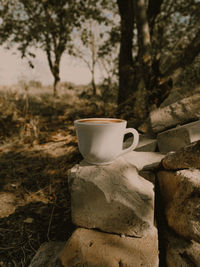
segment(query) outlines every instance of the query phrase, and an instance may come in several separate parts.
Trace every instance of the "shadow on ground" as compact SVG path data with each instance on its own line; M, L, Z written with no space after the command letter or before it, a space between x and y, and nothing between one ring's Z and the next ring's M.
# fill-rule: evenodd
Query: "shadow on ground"
M66 241L70 236L74 228L71 221L70 200L68 189L67 175L70 168L81 160L81 156L76 149L71 152L67 151L68 146L63 143L59 144L52 152L52 146L56 144L51 144L42 151L38 149L30 149L26 151L20 148L6 152L1 154L0 159L0 217L0 247L0 266L28 266L36 251L43 242L51 240L62 241Z

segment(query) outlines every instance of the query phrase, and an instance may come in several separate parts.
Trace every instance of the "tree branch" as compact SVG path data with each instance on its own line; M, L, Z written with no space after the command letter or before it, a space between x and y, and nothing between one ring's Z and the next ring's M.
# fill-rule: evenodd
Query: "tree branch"
M154 28L155 21L160 12L162 3L163 3L163 0L149 0L148 8L147 11L147 15L150 29L151 33L153 32L153 28Z

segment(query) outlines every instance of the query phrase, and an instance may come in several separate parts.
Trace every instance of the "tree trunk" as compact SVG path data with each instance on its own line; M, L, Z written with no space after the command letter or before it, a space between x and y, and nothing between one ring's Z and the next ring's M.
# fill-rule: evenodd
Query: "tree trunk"
M60 82L59 69L59 64L55 64L53 68L53 69L52 73L54 77L53 92L54 97L56 97L58 95L57 91L57 87L59 80Z
M94 68L92 71L92 78L91 83L93 91L93 95L96 96L96 87L94 75Z
M149 0L147 5L147 0L129 0L125 1L121 0L117 0L117 2L121 19L121 39L119 61L119 83L118 106L118 110L119 114L127 112L126 118L145 120L151 110L158 107L169 94L173 86L173 76L178 68L183 68L192 62L199 52L200 38L200 31L198 31L193 39L184 49L182 46L182 53L177 57L168 56L167 60L162 61L162 68L160 68L160 56L152 45L154 45L152 36L156 20L161 10L161 6L164 1L162 0ZM133 49L133 34L134 22L136 20L138 48L138 52L133 61L132 57ZM171 53L175 55L176 50ZM128 109L124 108L129 105Z
M133 71L133 62L132 55L133 37L134 15L133 4L133 0L127 0L125 4L123 0L117 0L117 2L121 18L121 41L120 45L119 64L119 85L118 100L118 104L120 104L127 100L127 99L131 94L133 90L132 86L133 84L132 82L134 74Z
M95 41L94 32L93 34L91 29L91 44L92 60L92 66L91 70L92 76L92 80L91 82L93 91L93 95L96 96L96 89L95 78L94 76L95 72L96 56L95 45Z
M57 97L58 93L57 92L57 87L58 83L60 80L60 78L56 76L56 78L54 75L54 80L53 89L53 93L54 97Z
M60 63L62 52L58 53L55 52L55 60L53 63L52 56L50 51L51 50L47 48L46 51L48 61L50 69L51 72L54 78L53 90L53 94L55 98L57 95L57 85L60 80Z
M134 7L136 19L136 23L138 36L138 44L139 52L138 50L139 66L139 73L141 73L140 78L140 82L138 88L138 96L137 103L138 109L142 107L143 111L140 115L142 119L146 117L149 111L148 109L149 93L151 89L152 68L152 64L151 45L150 33L148 21L145 4L145 0L135 0L134 3Z

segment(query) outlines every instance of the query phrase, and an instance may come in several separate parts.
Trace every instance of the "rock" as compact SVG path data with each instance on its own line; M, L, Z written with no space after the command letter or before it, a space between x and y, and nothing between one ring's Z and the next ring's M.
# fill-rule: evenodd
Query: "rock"
M65 242L47 242L42 244L30 263L29 267L61 267L58 257L59 253L61 252L65 245Z
M189 97L195 94L199 93L199 87L197 88L193 88L192 90L188 90L188 88L179 87L175 86L170 92L169 96L161 103L160 107L163 107L171 105L171 104L181 100L181 99Z
M177 266L184 267L200 267L200 244L192 240L187 240L177 235L171 231L164 235L167 237L165 238L166 248L166 259L167 267L173 267Z
M167 98L161 103L160 107L163 108L163 107L171 105L171 104L181 100L182 99L189 96L186 95L184 94L183 93L180 89L178 90L172 90Z
M196 122L190 123L183 126L181 126L159 133L157 137L159 150L162 153L166 153L172 151L176 151L185 146L200 139L200 120Z
M155 151L157 147L157 140L155 139L150 138L144 135L139 135L139 141L138 145L134 151L152 152L156 152ZM129 147L132 142L132 137L127 139L124 145L124 148Z
M162 160L161 163L164 169L169 170L187 169L190 168L200 168L200 141L197 141L183 148L176 152L167 154Z
M13 213L14 213L14 212L16 208L16 203L17 201L15 195L13 193L5 192L1 192L0 195L0 218L6 217Z
M69 185L71 196L72 220L75 225L87 228L97 228L103 231L111 233L123 234L129 236L134 236L141 237L146 235L150 231L153 226L154 216L154 194L153 185L138 174L136 167L123 159L124 158L120 158L111 164L102 166L88 165L84 166L84 162L71 170L71 174L69 176Z
M200 170L194 169L190 169L188 170L182 170L174 172L166 171L162 171L158 172L158 180L161 194L165 204L165 213L168 224L175 232L184 237L188 239L192 239L200 243Z
M151 128L154 133L158 133L171 128L179 124L181 125L192 121L199 120L200 118L200 94L198 93L197 93L189 97L184 98L168 106L161 108L159 108L151 112L149 116Z
M73 234L67 243L60 256L60 262L63 267L73 267L77 266L82 267L117 267L121 266L132 267L146 266L147 267L154 266L154 267L158 266L158 241L157 232L156 228L152 228L150 233L146 237L140 238L125 237L121 237L117 235L104 233L97 231L79 228Z
M155 173L152 171L146 170L143 170L139 171L139 173L140 177L141 176L155 185L155 181L156 177Z
M159 166L159 165L161 161L165 156L166 155L156 152L142 152L132 151L128 153L127 153L121 157L120 158L125 160L133 165L137 167L138 170L151 170Z

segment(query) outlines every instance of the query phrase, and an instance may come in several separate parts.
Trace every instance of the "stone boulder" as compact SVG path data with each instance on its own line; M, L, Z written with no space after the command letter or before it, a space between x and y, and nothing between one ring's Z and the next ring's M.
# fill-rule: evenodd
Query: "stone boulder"
M168 231L165 235L165 241L166 257L166 261L167 267L173 267L177 266L186 267L200 267L200 244L192 240L187 240L177 235L171 231Z
M176 126L180 124L181 125L192 121L199 120L200 118L200 93L197 93L189 97L184 98L176 102L162 108L159 108L151 112L149 116L149 121L151 130L155 133L158 133L166 130Z
M158 266L158 239L157 232L156 228L152 228L150 233L146 237L140 238L125 237L121 237L117 235L105 233L97 231L79 228L73 234L67 243L65 247L61 253L59 257L61 266L66 267L77 267L75 266L84 267L117 267L121 266L132 267L138 267L142 266L149 267L153 266L154 267Z
M200 120L196 122L191 123L171 129L158 134L157 138L159 151L162 153L167 153L171 151L176 151L188 145L193 142L200 140Z
M121 234L129 236L141 237L146 235L150 231L153 226L154 220L154 188L153 184L146 180L138 174L137 168L132 164L122 158L116 159L116 161L109 165L102 166L88 165L83 162L71 170L71 174L69 176L69 184L71 195L72 220L75 225L87 228L96 228L106 232Z
M187 169L190 168L200 168L200 141L197 141L179 150L180 151L170 153L166 155L167 156L163 158L161 163L164 169L169 170Z
M161 171L157 173L161 195L164 201L165 205L165 213L168 225L177 233L182 236L188 239L192 239L200 243L200 170L194 169L187 169L174 172L166 171Z
M42 244L33 258L29 266L30 267L61 267L60 262L60 261L58 258L60 252L61 252L65 245L65 242L46 242Z

